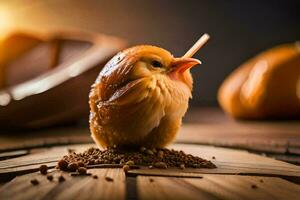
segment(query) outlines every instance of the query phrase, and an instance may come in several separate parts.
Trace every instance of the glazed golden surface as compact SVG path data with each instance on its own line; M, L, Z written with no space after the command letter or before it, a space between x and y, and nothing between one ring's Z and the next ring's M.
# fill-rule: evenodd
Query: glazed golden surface
M249 119L265 119L282 118L286 119L293 118L300 118L300 48L299 43L287 44L275 47L264 52L249 60L234 71L223 83L219 91L218 98L220 104L225 111L230 115L236 118Z
M188 68L199 63L197 59L182 59L174 58L167 50L152 46L136 46L119 53L109 61L100 73L90 92L90 127L93 138L97 144L104 147L113 145L122 146L133 146L162 147L172 141L181 125L181 121L188 107L188 101L191 96L192 82L192 78Z

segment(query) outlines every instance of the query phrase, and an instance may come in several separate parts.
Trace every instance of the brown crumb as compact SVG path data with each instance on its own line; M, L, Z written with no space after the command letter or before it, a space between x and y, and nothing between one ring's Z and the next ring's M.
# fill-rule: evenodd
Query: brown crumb
M50 181L54 180L53 179L53 175L49 174L48 176L47 174L47 179Z
M216 159L215 156L212 156L212 159Z
M252 183L251 188L254 189L258 188L257 185L253 184Z
M85 163L81 161L80 161L77 163L79 167L86 167Z
M74 153L66 155L58 162L58 166L60 170L71 172L76 172L79 167L84 167L88 169L93 168L106 168L108 167L121 168L125 165L128 165L133 168L141 166L147 167L151 169L153 167L162 169L175 167L180 169L184 165L185 168L217 168L212 162L193 155L187 154L182 151L164 148L154 148L148 149L145 147L141 147L139 150L135 149L120 149L112 147L108 147L107 149L103 150L96 148L90 148L85 151L81 153Z
M59 183L60 182L64 182L65 180L64 176L62 175L61 174L58 178Z
M263 179L260 179L260 182L263 183L264 182Z
M96 175L91 176L95 179L98 179L98 176Z
M78 164L75 162L71 163L68 165L68 170L72 172L75 172L78 168Z
M150 182L154 182L154 179L150 178L149 180Z
M79 167L77 170L80 175L83 175L87 174L87 169L84 167Z
M75 152L75 150L70 148L68 148L68 153L70 154L74 152Z
M44 175L46 175L48 170L48 166L46 165L41 165L39 168L40 173Z
M105 180L109 182L113 182L113 178L112 178L108 176L107 177L106 175Z
M30 179L30 183L33 185L38 185L39 183L40 182L36 179L32 179L31 181Z
M65 159L61 159L58 163L58 168L62 170L66 171L68 167L68 163Z
M154 162L154 167L162 169L167 169L167 167L166 163L162 162L156 162L155 164Z

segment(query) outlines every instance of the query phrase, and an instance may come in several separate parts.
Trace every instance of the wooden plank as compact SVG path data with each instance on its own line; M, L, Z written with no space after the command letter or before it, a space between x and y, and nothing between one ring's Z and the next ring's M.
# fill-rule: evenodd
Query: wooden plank
M207 173L230 174L263 174L279 176L300 176L300 167L272 159L246 152L246 151L215 147L199 145L174 144L169 147L179 150L182 150L189 154L195 155L212 161L219 167L215 169L187 169L183 170L177 169L160 170L154 169L144 169L130 170L129 173L133 175L144 174L157 175L188 176L198 176L198 174ZM64 155L67 154L67 148L75 149L77 152L81 152L94 145L95 144L87 144L85 145L72 145L64 147L59 147L51 148L47 151L12 159L6 160L0 162L0 179L3 179L8 176L9 177L38 170L40 164L46 164L50 166L55 166L57 161Z
M28 150L15 150L17 151L12 151L0 153L0 160L3 160L16 157L27 155L29 152Z
M188 143L197 144L212 145L224 147L238 148L243 149L256 151L260 152L281 153L288 153L290 148L292 152L300 155L300 148L298 145L297 140L300 140L300 128L296 129L291 132L287 131L284 135L284 130L280 131L274 131L278 129L272 131L265 129L255 127L251 128L240 128L236 129L235 126L226 125L218 124L185 124L181 129L176 139L176 143Z
M92 144L84 144L82 145L72 145L62 146L47 148L42 152L32 154L24 156L23 157L6 160L0 162L0 169L11 168L15 167L16 166L24 166L32 164L37 164L41 163L48 162L56 161L61 158L65 155L68 154L68 149L72 149L76 152L81 152L89 148L96 145Z
M212 161L218 167L214 169L187 169L183 170L177 169L173 169L163 170L142 168L140 169L134 169L129 171L129 174L134 175L149 175L166 176L189 177L198 177L203 175L200 175L204 173L213 174L245 174L279 176L291 176L300 177L300 167L292 164L286 163L273 159L246 152L246 151L215 147L198 145L176 144L169 146L177 150L182 150L189 154L195 155ZM212 159L213 156L216 159Z
M227 133L233 132L245 134L247 133L252 134L260 133L261 132L267 134L271 134L284 137L285 134L289 136L289 137L294 136L299 136L300 124L300 119L296 120L236 120L225 114L220 108L216 107L194 107L196 108L189 109L187 114L184 119L184 123L185 122L192 124L200 124L205 125L210 128L211 131L216 131L229 132ZM224 127L225 126L230 129L223 130L219 127ZM217 126L210 126L215 125Z
M189 110L189 111L185 118L185 123L178 136L176 142L181 143L190 143L210 145L244 149L261 152L278 153L284 154L282 153L292 152L299 155L300 149L300 120L280 121L242 121L234 120L225 115L219 108L194 108Z
M1 187L0 192L0 199L20 200L43 199L55 199L59 200L78 199L85 199L89 200L98 199L125 199L125 189L126 191L125 182L125 177L124 172L120 169L92 169L88 171L93 174L99 177L95 179L91 176L75 176L77 177L70 176L66 173L63 173L56 171L52 172L54 179L53 181L48 181L45 176L38 173L34 173L21 176L16 178L10 182ZM63 182L58 182L57 177L61 174L67 179ZM29 182L34 178L38 179L39 185L33 185ZM108 181L104 178L107 176L113 179L113 181Z
M269 177L247 176L225 175L203 175L203 178L186 178L137 176L137 189L138 199L144 200L157 199L163 199L167 200L170 199L174 200L179 199L184 199L188 200L193 199L205 199L209 200L214 199L226 199L230 200L249 199L285 199L289 200L298 199L300 194L300 186L279 178Z
M21 150L40 147L48 147L60 145L77 144L88 143L93 142L90 136L89 129L85 127L68 127L66 128L59 128L40 130L35 131L17 132L4 131L0 131L0 152L4 152L9 151L23 149Z
M72 149L76 151L77 152L81 152L85 150L90 147L95 146L94 144L86 144L82 145L73 145L63 146L48 148L44 149L44 151L28 155L21 157L11 159L2 161L0 161L0 182L8 181L9 180L15 176L31 172L38 171L40 165L43 164L47 164L48 167L52 167L56 166L58 160L68 153L68 149Z
M267 152L266 156L269 157L279 160L294 164L299 166L300 164L300 156L298 155L288 154L290 155L282 154L268 154Z

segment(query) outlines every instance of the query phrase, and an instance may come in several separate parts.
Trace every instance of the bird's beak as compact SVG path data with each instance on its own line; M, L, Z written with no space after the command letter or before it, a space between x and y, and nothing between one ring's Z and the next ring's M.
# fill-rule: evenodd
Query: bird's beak
M193 58L175 58L171 64L171 71L173 72L177 72L182 73L194 66L198 64L201 64L201 61L197 59Z

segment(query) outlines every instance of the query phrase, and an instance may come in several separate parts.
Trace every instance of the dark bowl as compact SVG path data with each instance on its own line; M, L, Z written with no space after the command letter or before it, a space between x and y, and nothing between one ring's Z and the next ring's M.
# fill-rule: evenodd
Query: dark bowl
M121 39L105 35L81 31L57 31L45 33L26 32L21 31L10 34L0 45L0 129L33 129L61 124L69 123L88 116L89 111L88 100L88 96L91 86L102 68L109 59L126 46L126 43Z

